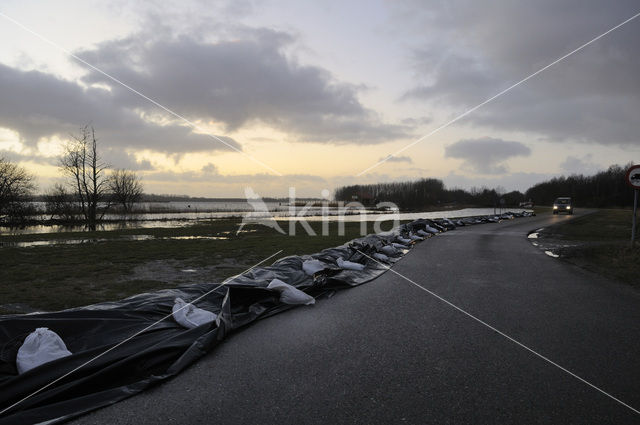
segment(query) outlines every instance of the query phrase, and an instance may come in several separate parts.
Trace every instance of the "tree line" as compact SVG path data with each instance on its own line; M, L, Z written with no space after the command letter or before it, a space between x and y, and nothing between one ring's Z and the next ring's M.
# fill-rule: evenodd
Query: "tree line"
M484 207L493 207L497 206L516 207L521 203L531 200L536 205L551 205L557 197L568 196L572 198L575 206L582 207L631 207L633 200L632 190L625 182L626 171L632 164L626 166L612 165L606 170L590 176L580 175L561 176L537 184L529 188L524 194L519 191L506 192L503 188L473 188L469 190L445 188L444 184L440 179L426 178L415 181L411 181L343 186L335 190L335 200L347 202L356 201L366 204L376 204L380 202L392 202L402 209L408 210L445 205L466 205Z
M626 171L633 165L630 163L625 166L613 165L606 170L590 176L579 175L563 176L551 179L533 186L527 190L525 196L533 199L539 204L550 205L557 196L571 196L574 205L581 207L593 207L597 208L610 207L631 207L633 202L633 190L625 181Z
M51 218L67 222L82 221L92 228L101 220L108 211L118 210L125 213L131 212L134 204L139 201L143 193L143 185L135 172L123 169L113 169L103 161L98 148L98 141L93 127L88 125L81 128L77 135L72 135L70 140L65 144L63 153L59 159L59 168L65 178L65 184L56 184L44 194L45 211ZM28 201L32 200L36 188L34 176L18 165L0 156L0 222L7 224L18 224L39 212Z
M467 190L456 188L447 190L441 180L432 178L424 178L416 181L410 181L344 186L335 190L335 200L347 202L356 201L365 204L376 204L380 202L392 202L402 209L407 210L446 205L469 205L491 207L503 205L516 206L525 199L525 195L518 191L508 192L501 188L490 189L486 188L474 188ZM499 201L504 199L504 205Z

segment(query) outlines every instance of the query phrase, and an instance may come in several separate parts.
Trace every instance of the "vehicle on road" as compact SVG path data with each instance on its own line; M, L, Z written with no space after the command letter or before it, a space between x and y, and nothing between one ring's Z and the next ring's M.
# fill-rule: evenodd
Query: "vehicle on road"
M558 197L553 204L553 214L558 214L562 212L569 214L573 214L573 208L572 201L570 197Z

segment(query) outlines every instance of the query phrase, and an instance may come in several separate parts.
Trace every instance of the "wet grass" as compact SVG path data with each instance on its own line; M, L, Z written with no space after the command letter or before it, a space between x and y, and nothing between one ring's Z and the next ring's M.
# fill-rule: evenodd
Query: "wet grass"
M534 212L537 216L538 214L551 213L552 211L552 207L548 206L535 206L533 209Z
M567 241L577 242L575 246L561 250L561 255L565 260L584 268L605 276L614 278L640 288L640 241L637 241L635 246L631 247L630 241L632 212L628 210L613 210L603 209L590 214L572 219L560 224L546 228L542 233L543 237Z
M547 233L558 239L576 240L585 241L605 241L630 242L632 212L628 210L601 209L593 213L571 219L562 224L550 227L546 229Z
M196 223L192 226L177 228L129 229L103 232L85 232L8 236L0 236L0 243L50 240L98 240L102 241L67 245L61 244L20 248L7 246L0 248L0 314L39 311L51 311L105 301L115 300L143 292L201 282L222 282L225 278L241 272L282 249L268 264L284 256L316 253L325 248L339 245L360 236L360 223L344 223L344 235L339 234L338 223L330 223L326 237L322 235L322 222L308 223L319 236L309 236L301 226L296 226L296 236L283 235L266 226L252 225L244 227L248 231L235 235L240 221L230 219ZM123 240L134 235L149 235L154 237L147 240ZM163 239L161 238L202 237L223 237L229 239ZM278 222L283 229L288 230L288 222ZM373 233L373 223L368 223L367 233ZM390 222L382 228L389 231Z

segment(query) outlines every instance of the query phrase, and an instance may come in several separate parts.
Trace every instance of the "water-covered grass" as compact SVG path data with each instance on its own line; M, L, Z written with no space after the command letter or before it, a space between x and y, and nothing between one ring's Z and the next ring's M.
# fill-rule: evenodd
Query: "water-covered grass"
M235 235L240 221L231 219L197 223L188 227L133 229L104 232L83 232L10 236L0 236L0 244L6 244L0 250L0 314L38 310L51 311L104 301L119 299L142 292L198 282L219 282L244 270L278 251L283 251L268 262L270 263L283 256L315 253L325 248L339 245L360 236L360 223L344 223L344 235L339 234L338 223L329 223L327 235L322 236L322 222L308 223L319 236L309 236L299 224L296 228L296 235L281 234L266 226L254 225L246 226L240 234ZM80 243L22 247L11 247L12 242L57 241L84 241ZM123 239L147 234L144 240ZM373 233L373 223L368 223L367 233ZM288 222L278 222L288 232ZM390 222L382 228L389 231Z

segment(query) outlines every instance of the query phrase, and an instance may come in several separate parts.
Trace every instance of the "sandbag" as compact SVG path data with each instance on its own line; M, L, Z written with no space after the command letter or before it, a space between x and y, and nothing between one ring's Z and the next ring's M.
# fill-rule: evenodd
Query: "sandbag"
M409 236L411 240L416 241L423 241L424 239L424 238L410 233Z
M386 245L382 247L381 246L380 251L383 253L389 256L393 256L397 254L398 252L396 248L394 246L390 245Z
M268 289L276 291L280 293L280 302L292 305L310 305L315 304L315 299L311 296L296 288L278 279L273 279L266 288Z
M439 233L440 231L428 225L425 226L425 231L430 233L435 234Z
M45 327L37 329L27 336L17 353L16 362L18 373L22 374L33 368L57 359L71 355L64 342L59 335Z
M409 249L409 246L399 243L393 242L392 245L394 248L401 249Z
M382 253L377 253L377 252L372 254L372 257L376 259L382 261L387 262L389 261L389 257L386 255Z
M308 275L311 276L315 274L317 272L325 269L327 266L325 263L319 260L315 259L311 260L307 260L303 262L302 267L303 271Z
M336 261L337 264L340 268L345 269L351 270L362 271L365 267L365 265L358 263L347 261L339 257Z
M415 233L424 237L428 237L432 236L432 233L427 232L423 230L419 230Z
M192 303L187 303L180 298L175 298L174 305L172 311L172 315L175 321L185 328L191 329L215 321L217 317L215 313L195 307Z
M402 236L397 236L396 239L399 243L406 245L410 244L412 241L411 239L400 237Z

